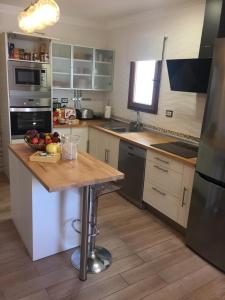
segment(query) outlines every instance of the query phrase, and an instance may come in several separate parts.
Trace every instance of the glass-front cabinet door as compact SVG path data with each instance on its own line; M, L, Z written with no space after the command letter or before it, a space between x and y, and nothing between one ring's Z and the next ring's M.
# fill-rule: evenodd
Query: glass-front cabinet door
M99 90L108 91L112 90L113 76L114 56L114 52L111 50L109 50L95 49L95 58L94 79L94 90Z
M52 66L53 88L72 88L71 81L71 72L72 68L71 63L71 45L57 44L53 44L52 49Z
M93 48L90 48L78 46L74 46L73 49L73 88L76 89L87 90L91 90L92 88L92 84L93 64Z

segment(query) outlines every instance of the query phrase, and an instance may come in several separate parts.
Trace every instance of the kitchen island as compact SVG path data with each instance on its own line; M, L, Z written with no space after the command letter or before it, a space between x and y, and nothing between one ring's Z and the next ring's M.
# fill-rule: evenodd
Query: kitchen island
M77 246L81 245L80 276L81 281L86 279L88 228L88 220L90 196L90 187L112 181L123 179L123 174L115 169L86 153L82 152L78 153L78 160L68 161L60 161L56 163L47 163L33 162L29 161L29 156L34 152L25 144L15 144L9 146L10 176L11 208L13 221L32 259L37 260ZM74 219L82 219L82 233L80 242L80 235L73 230L71 224Z

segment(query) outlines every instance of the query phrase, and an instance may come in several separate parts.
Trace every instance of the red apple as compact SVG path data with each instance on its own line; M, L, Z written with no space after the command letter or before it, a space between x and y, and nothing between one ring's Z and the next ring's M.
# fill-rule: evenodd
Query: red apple
M38 144L39 143L39 139L37 137L33 137L31 141L32 144Z

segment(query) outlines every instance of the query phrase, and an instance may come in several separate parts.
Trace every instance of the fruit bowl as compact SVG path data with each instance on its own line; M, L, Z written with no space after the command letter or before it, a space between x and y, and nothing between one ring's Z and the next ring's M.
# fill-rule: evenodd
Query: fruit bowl
M33 144L30 142L30 138L26 136L25 135L24 140L28 146L29 145L34 151L45 151L46 147L46 145L44 144Z
M47 133L39 132L36 130L32 129L32 130L27 131L24 137L24 140L28 146L32 148L35 151L46 151L46 147L48 144L55 143L60 143L61 141L59 135L60 134L56 132L52 133Z

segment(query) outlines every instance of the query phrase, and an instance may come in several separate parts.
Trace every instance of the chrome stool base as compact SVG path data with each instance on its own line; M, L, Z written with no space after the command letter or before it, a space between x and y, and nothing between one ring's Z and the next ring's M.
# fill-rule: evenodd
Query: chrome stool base
M87 272L90 273L99 273L103 271L109 267L111 265L112 261L112 257L109 251L106 249L102 247L96 246L94 250L94 253L90 256L88 256L87 268ZM73 253L71 257L71 262L74 267L78 270L80 270L80 247L77 247Z

